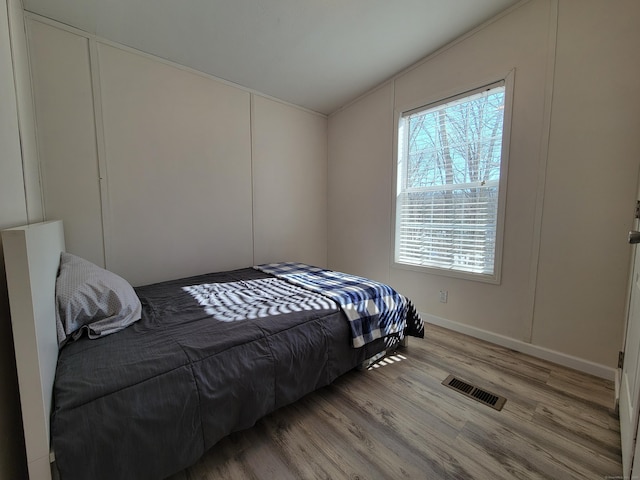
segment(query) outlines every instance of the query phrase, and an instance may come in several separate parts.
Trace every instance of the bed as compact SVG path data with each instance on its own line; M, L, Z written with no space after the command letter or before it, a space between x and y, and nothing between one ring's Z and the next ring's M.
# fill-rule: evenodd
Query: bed
M191 465L227 434L250 427L263 416L329 383L348 371L396 347L406 334L423 336L422 322L408 299L383 292L383 301L362 297L367 280L296 263L273 264L209 274L134 288L135 300L139 302L140 310L124 301L116 307L128 318L85 324L66 336L59 331L67 328L61 306L60 283L66 271L76 272L75 257L65 253L62 222L57 221L6 230L2 232L30 479L51 479L49 462L54 459L62 480L95 479L162 479ZM325 289L340 282L342 289ZM371 288L390 288L373 283Z

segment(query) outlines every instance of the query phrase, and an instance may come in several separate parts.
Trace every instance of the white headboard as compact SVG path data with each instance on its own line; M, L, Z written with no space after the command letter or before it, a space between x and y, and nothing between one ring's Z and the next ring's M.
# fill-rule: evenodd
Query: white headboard
M50 221L1 231L4 254L13 333L28 467L30 480L51 480L49 422L51 410L53 384L58 354L58 348L55 318L55 284L61 252L65 250L62 221Z

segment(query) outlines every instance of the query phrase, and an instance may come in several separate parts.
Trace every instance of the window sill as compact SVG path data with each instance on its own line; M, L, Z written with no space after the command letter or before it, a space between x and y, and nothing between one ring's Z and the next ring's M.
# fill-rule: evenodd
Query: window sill
M469 272L465 272L456 270L414 265L404 264L393 261L392 268L417 272L428 275L435 275L461 279L466 280L497 285L501 285L501 279L499 273L493 275L479 274Z

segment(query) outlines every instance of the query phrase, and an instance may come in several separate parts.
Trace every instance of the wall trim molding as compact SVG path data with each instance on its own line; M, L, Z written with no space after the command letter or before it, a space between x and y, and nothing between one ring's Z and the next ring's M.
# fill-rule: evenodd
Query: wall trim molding
M538 162L538 175L534 218L533 239L531 253L529 284L527 295L526 311L528 316L523 329L522 337L525 343L532 343L535 318L536 296L537 292L542 238L542 227L545 203L545 195L551 128L553 97L555 81L555 68L557 53L557 47L559 0L552 0L550 7L547 64L545 87L543 119Z
M433 315L422 312L420 314L425 322L476 338L548 361L608 380L615 381L616 369L584 359L522 341L485 330Z

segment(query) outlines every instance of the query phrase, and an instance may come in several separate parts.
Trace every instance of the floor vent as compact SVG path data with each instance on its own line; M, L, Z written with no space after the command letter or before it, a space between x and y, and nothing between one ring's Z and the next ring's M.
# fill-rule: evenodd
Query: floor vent
M479 402L489 406L499 411L502 409L507 399L481 389L473 385L459 379L451 375L449 375L442 383L442 384L459 392Z

